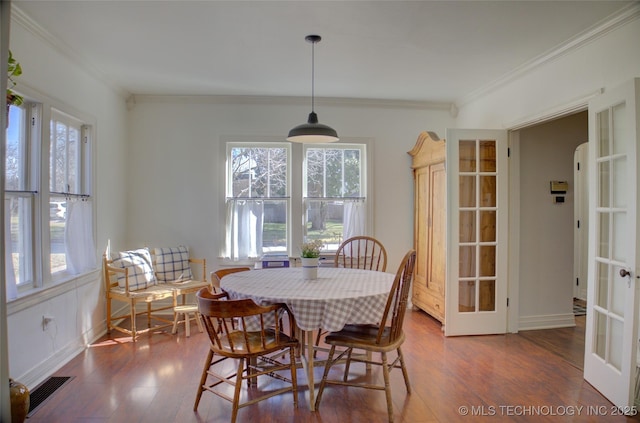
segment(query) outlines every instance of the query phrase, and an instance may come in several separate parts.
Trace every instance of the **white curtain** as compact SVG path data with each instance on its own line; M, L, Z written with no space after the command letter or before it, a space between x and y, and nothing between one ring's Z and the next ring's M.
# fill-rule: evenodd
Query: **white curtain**
M354 236L361 236L366 234L366 209L363 200L349 201L345 201L343 215L343 241Z
M224 257L234 260L240 260L250 258L257 258L262 256L264 206L263 201L257 200L250 200L235 199L227 201L226 238Z
M67 266L67 270L72 274L78 274L92 270L96 268L96 249L93 236L92 223L92 204L90 199L68 199L66 206L65 243Z
M13 251L12 245L11 226L11 198L5 198L5 237L4 245L5 257L6 289L7 300L12 300L17 298L17 287L12 255Z

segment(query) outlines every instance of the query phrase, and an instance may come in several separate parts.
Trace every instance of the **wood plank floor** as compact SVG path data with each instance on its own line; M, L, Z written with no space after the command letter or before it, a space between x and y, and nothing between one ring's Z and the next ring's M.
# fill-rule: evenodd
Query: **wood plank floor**
M518 334L445 338L438 323L420 310L408 313L405 325L407 339L403 348L414 392L407 396L400 371L391 372L396 423L488 421L552 422L563 421L599 421L622 422L639 420L613 414L613 406L582 378L582 371L567 363L565 359ZM61 388L28 419L27 423L84 422L228 422L230 417L230 404L210 394L204 394L197 414L192 409L196 390L209 341L193 324L190 338L186 338L182 327L176 335L164 332L141 336L136 343L116 332L97 341L54 374L60 376L74 376L73 380ZM292 408L292 394L285 394L239 411L238 422L301 422L334 423L387 422L385 393L354 388L332 387L325 391L319 411L311 412L304 396L307 392L304 375L299 371L300 403L297 409ZM383 378L377 369L366 376L363 366L351 370L362 373L362 377ZM316 368L316 377L320 379L322 368Z
M576 327L570 327L554 329L521 331L519 335L542 347L564 359L570 364L581 370L584 368L584 349L585 337L586 315L575 317Z

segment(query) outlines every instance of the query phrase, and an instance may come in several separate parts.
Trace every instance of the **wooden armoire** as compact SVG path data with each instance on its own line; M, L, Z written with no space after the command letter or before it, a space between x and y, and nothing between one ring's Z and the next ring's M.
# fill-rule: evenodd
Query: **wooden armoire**
M412 297L413 305L423 310L444 324L445 320L445 302L446 270L445 265L446 255L446 186L445 157L445 140L441 139L433 132L421 132L413 149L407 153L412 156L412 165L414 180L414 247L417 253Z

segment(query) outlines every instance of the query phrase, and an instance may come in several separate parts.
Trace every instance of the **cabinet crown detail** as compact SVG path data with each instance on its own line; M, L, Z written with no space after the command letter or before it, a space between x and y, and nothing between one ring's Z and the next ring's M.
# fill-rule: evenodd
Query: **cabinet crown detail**
M407 153L412 157L412 168L414 169L445 160L445 140L439 138L435 132L427 131L423 131L419 136L413 149Z

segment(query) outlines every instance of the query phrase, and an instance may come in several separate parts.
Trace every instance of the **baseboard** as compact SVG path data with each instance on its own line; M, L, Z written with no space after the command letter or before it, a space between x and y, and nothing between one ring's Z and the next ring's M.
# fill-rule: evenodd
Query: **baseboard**
M530 316L521 316L518 321L519 325L518 330L526 330L549 329L567 327L572 327L576 326L575 321L575 317L572 312L565 314L540 315Z

